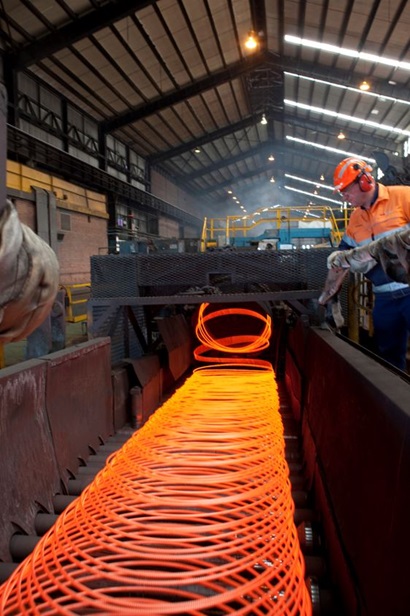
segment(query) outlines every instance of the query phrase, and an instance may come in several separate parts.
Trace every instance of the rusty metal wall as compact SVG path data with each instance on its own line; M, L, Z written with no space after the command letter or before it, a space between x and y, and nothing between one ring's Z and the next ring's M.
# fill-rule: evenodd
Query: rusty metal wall
M79 455L87 459L90 454L90 446L98 448L101 443L99 437L106 439L114 430L111 378L110 341L106 338L86 343L34 360L30 360L0 371L0 560L10 561L9 544L10 537L17 532L34 535L34 515L40 511L53 512L52 497L57 493L65 493L64 485L70 473L74 474L79 467Z
M48 511L52 510L51 498L60 488L56 453L52 439L46 405L46 387L47 363L40 360L30 360L21 364L0 371L0 490L1 497L0 506L0 560L11 561L9 550L9 538L20 529L23 533L34 534L34 517L41 506Z
M101 443L99 437L104 441L113 432L112 397L110 348L109 339L91 341L48 355L44 360L47 364L46 400L47 410L61 478L65 483L71 474L75 474L79 465L79 457L86 459L90 453L90 447L97 449Z
M289 335L288 352L293 358L291 369L286 373L291 386L303 394L301 407L304 447L309 472L322 519L332 567L345 605L346 614L368 616L382 614L404 614L410 601L410 586L408 582L408 556L410 552L410 411L410 386L407 381L328 331L303 327L300 323ZM299 374L295 380L294 373L297 365Z
M127 360L132 368L134 379L133 381L134 385L131 390L131 402L132 424L139 429L148 419L151 414L160 406L162 399L162 381L161 376L160 361L158 356L151 354L140 358Z
M168 354L168 367L175 381L177 381L188 369L192 365L193 357L193 353L192 336L187 321L183 315L176 315L169 318L158 320L157 325Z
M128 366L124 365L120 365L113 368L111 372L111 376L113 400L113 418L114 430L116 431L123 427L125 424L130 422L130 405L131 401L130 396L130 378Z

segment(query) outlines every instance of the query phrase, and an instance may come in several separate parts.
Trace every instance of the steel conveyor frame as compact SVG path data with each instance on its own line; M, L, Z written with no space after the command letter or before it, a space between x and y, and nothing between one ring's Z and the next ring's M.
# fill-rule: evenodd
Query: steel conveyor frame
M299 319L294 327L288 332L285 377L295 416L301 424L303 445L307 473L324 530L330 567L341 598L346 616L405 615L410 599L410 587L408 583L408 556L410 552L410 532L408 522L410 511L410 389L408 381L329 331L307 326Z

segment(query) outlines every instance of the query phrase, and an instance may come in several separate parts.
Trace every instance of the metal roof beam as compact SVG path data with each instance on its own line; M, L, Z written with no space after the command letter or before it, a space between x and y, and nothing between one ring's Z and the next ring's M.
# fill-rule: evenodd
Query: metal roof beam
M267 32L266 13L265 0L250 0L250 8L253 27L254 30L259 37L260 43L261 48L267 48Z
M117 21L134 13L151 4L154 4L156 0L135 0L131 2L128 0L118 0L104 4L99 8L91 11L75 20L59 28L53 32L38 39L33 43L28 44L17 52L9 55L8 60L12 65L15 70L21 70L29 66L38 62L56 52L67 47L80 40Z
M190 98L234 79L262 64L267 61L268 54L259 53L231 65L225 69L215 71L212 75L196 80L188 85L165 95L161 95L152 100L149 104L143 104L119 114L112 118L102 122L101 127L104 132L110 132L159 112L178 103L182 102Z
M207 133L181 145L158 154L149 156L147 159L151 165L157 165L167 160L181 155L188 151L192 150L196 147L209 143L226 136L247 128L256 124L258 120L254 116L250 116L234 124L228 125L210 133Z
M261 155L265 152L267 153L278 147L283 143L281 142L271 142L265 143L233 156L230 156L229 159L224 160L220 160L212 164L197 170L189 174L180 174L184 181L189 182L208 174L230 166L248 158L249 158Z
M299 167L295 167L288 165L277 165L274 170L270 165L264 165L256 169L243 173L241 176L235 179L225 180L219 184L215 184L206 188L199 188L191 184L187 184L191 193L203 194L205 189L207 195L204 197L209 199L209 196L228 187L235 189L241 196L244 190L239 184L244 180L248 180L268 172L278 178L278 171L280 171L278 184L283 181L281 176L284 172L288 173L309 179L304 171L301 171ZM328 163L329 161L309 155L305 158L313 158L318 162ZM320 182L317 178L313 178L311 181L320 184Z
M207 195L208 195L222 189L235 184L236 183L246 179L249 179L258 175L261 175L266 172L272 170L271 163L259 167L256 169L243 173L239 177L232 179L226 180L212 187L208 187L205 189L197 189L195 192L202 193L206 190ZM194 192L192 189L191 192Z
M168 160L181 155L188 151L192 150L196 147L212 142L255 124L259 121L253 115L247 118L234 124L233 124L204 135L179 146L158 154L148 157L148 162L152 165L158 165ZM331 127L318 121L312 121L297 117L290 114L272 113L269 116L269 121L279 121L316 132L322 132L328 134ZM362 136L358 139L361 144L374 148L386 149L386 140L368 136L365 141ZM391 144L393 148L393 152L396 148L392 140ZM349 139L351 142L355 139Z
M189 174L180 174L180 180L189 183L197 179L219 170L223 169L251 157L260 156L271 154L296 155L304 157L314 161L325 162L330 162L324 153L322 157L320 155L307 152L296 151L296 144L287 144L282 141L274 140L261 144L256 147L225 160L221 160L213 164L209 165ZM272 173L277 169L277 164L273 167L271 161Z

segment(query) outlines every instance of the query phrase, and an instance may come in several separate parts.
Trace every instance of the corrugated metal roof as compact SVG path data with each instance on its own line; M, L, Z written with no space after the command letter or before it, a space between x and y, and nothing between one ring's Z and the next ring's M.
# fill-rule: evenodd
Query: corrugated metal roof
M30 72L101 123L101 131L113 134L203 199L213 203L229 204L228 188L244 198L267 190L267 183L273 174L276 182L268 187L274 200L290 201L284 185L310 191L307 185L285 177L285 173L319 182L322 174L330 184L333 168L347 151L371 158L374 151L382 150L400 167L402 147L410 129L410 107L408 99L409 66L397 67L329 50L318 50L284 40L289 35L404 62L409 60L410 5L406 1L318 0L150 0L130 2L125 0L4 0L0 5L1 33L0 42L7 70ZM250 29L259 33L260 46L253 53L246 50L243 43ZM364 78L372 85L368 93L361 92L357 87ZM308 197L294 192L290 199L305 203ZM347 137L342 142L336 137L341 129ZM274 154L276 161L268 161L269 154ZM260 123L264 113L268 124Z

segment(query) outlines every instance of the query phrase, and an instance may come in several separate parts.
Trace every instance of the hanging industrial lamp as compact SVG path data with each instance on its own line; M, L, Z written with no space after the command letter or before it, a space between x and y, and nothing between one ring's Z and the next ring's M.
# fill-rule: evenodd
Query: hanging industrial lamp
M253 50L257 48L258 44L258 37L255 32L252 30L248 32L248 37L245 42L245 47L249 50Z

